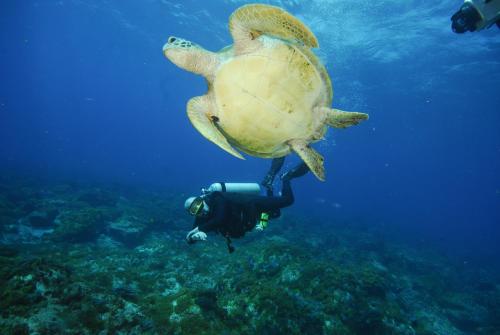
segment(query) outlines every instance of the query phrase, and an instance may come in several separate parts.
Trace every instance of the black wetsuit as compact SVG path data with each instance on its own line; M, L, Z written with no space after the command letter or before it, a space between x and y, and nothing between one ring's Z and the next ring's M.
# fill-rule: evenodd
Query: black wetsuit
M293 204L294 198L290 183L290 180L283 180L281 196L263 196L221 192L214 192L208 195L205 200L210 209L208 215L196 218L193 228L198 227L199 230L205 232L217 232L228 238L238 238L244 236L246 232L253 230L262 212L272 212Z

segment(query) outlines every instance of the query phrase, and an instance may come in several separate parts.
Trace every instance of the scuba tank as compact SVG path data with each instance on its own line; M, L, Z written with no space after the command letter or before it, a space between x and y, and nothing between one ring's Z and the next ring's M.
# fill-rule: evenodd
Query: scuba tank
M251 195L261 195L261 186L257 183L232 183L219 182L211 184L208 188L202 188L203 197L213 192L234 193L244 194ZM270 217L269 213L263 212L258 218L258 223L255 225L261 227L258 229L263 230L267 228L269 219ZM227 241L228 249L231 254L234 251L234 247L232 247L230 237L226 237Z
M230 183L218 182L212 184L207 188L202 188L202 193L205 194L218 191L219 192L238 193L260 195L261 191L260 185L256 183Z

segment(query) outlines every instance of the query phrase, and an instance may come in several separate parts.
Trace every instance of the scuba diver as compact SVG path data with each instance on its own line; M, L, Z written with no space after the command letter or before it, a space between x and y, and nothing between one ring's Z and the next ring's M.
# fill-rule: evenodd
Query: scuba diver
M186 236L186 241L190 244L207 239L207 232L214 232L222 234L226 239L229 252L233 252L234 248L231 244L231 238L240 238L253 229L262 230L266 228L269 218L276 218L280 216L280 209L293 204L294 198L290 181L295 178L305 175L310 170L303 162L280 176L282 183L282 187L280 196L273 196L272 185L274 179L284 162L284 157L274 159L267 175L260 184L266 188L267 196L260 196L260 187L257 183L249 184L214 183L208 190L202 189L202 195L197 197L190 197L185 202L185 209L192 215L196 217L193 228Z
M500 28L500 0L465 0L464 4L461 7L451 18L452 24L452 30L456 33L463 33L467 31L473 32L488 28L495 24Z

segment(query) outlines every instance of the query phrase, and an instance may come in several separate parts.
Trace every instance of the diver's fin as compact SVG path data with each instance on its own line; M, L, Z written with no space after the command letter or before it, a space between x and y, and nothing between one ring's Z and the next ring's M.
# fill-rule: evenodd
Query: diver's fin
M332 109L324 107L320 109L326 113L326 122L329 126L337 128L345 128L351 126L356 125L362 121L366 120L369 118L368 114L356 112L350 112L344 111L337 109Z
M306 163L309 168L319 180L324 181L325 177L324 164L323 166L324 158L320 154L309 146L305 140L291 140L287 142L291 147L293 151L295 151L300 158Z
M190 99L187 105L187 114L193 126L206 138L231 154L241 159L245 158L230 145L224 135L219 131L214 123L218 119L209 113L211 104L207 96L200 96Z

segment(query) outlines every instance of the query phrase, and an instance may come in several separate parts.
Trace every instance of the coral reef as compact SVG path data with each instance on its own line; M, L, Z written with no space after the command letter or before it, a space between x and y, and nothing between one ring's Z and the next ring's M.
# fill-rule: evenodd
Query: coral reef
M191 224L182 210L182 198L175 195L102 186L65 184L45 185L25 183L21 186L5 184L0 188L0 334L344 334L459 335L500 333L500 286L497 274L462 267L430 250L418 250L383 239L372 231L356 229L354 225L325 222L326 230L311 222L316 219L288 215L271 223L265 233L250 233L244 240L235 241L236 253L228 254L223 238L211 237L207 242L188 246L183 239ZM319 227L316 231L305 227Z

